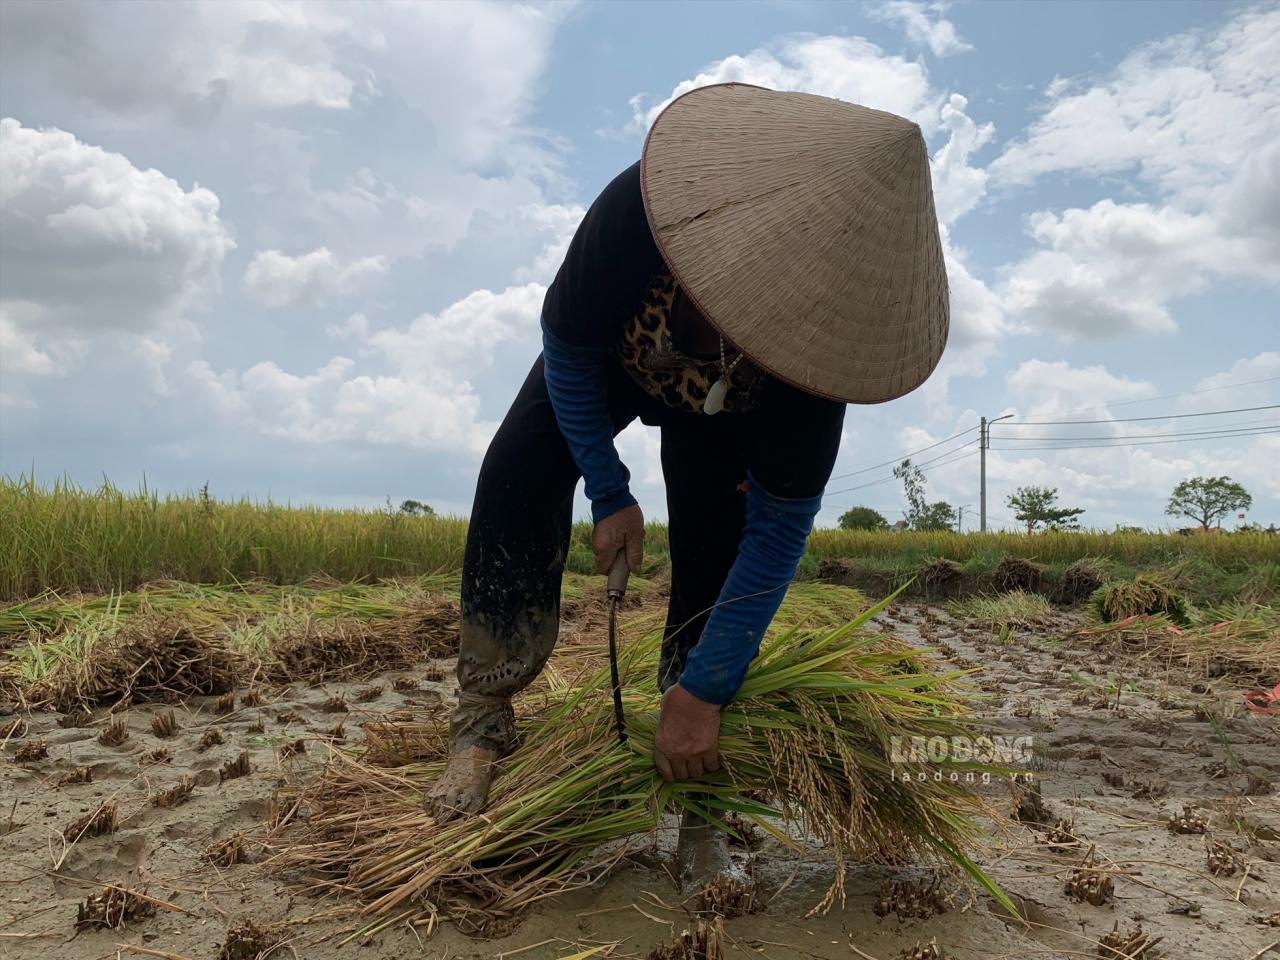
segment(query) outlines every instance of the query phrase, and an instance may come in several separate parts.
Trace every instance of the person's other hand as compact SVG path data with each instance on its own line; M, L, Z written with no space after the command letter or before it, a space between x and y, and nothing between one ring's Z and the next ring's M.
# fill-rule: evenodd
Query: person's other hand
M607 574L620 551L625 551L630 572L637 573L641 568L643 562L644 520L641 508L636 504L617 511L595 524L592 534L591 545L595 555L596 573Z
M700 700L676 684L668 689L663 697L660 717L655 739L655 765L665 781L696 778L719 769L718 744L720 721L720 709L717 705Z

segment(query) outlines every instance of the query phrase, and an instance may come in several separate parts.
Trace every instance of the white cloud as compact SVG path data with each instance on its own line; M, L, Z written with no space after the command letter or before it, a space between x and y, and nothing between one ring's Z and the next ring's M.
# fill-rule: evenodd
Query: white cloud
M966 113L968 100L959 94L951 94L940 110L942 122L949 131L948 141L933 156L931 163L934 197L939 220L944 224L951 224L975 207L985 195L988 174L985 168L970 165L971 156L994 137L995 129L992 123L977 125Z
M924 65L889 53L862 37L809 36L784 39L772 48L761 48L744 55L734 55L712 63L695 77L677 84L668 97L655 104L644 94L632 98L633 130L646 131L667 104L690 90L717 83L736 82L755 84L778 90L807 92L832 97L887 111L912 119L928 132L938 128L940 97L932 90Z
M563 261L574 234L586 211L584 207L577 205L534 204L525 206L520 212L524 221L535 226L542 235L550 234L542 250L531 265L516 269L513 279L518 282L533 281L549 285Z
M1171 444L1146 447L1116 447L1016 454L995 440L988 456L988 468L991 514L1009 516L1004 500L1016 487L1029 484L1057 486L1062 504L1088 508L1081 521L1087 526L1105 527L1135 523L1158 527L1174 522L1163 516L1163 506L1175 484L1190 476L1227 474L1245 485L1256 497L1280 495L1280 481L1271 467L1280 455L1280 437L1272 435L1240 440L1202 440L1184 445Z
M665 491L661 460L661 434L658 428L647 425L636 419L616 436L616 445L619 455L630 471L632 488L647 487L660 498L665 498Z
M1151 383L1112 374L1100 365L1075 367L1064 361L1046 361L1032 359L1023 362L1005 378L1012 398L1018 401L1024 415L1036 419L1059 418L1081 407L1099 408L1111 403L1141 399L1155 395L1157 391ZM1102 412L1098 410L1090 413L1091 418L1104 419Z
M169 344L148 336L138 336L134 342L135 358L141 369L151 392L160 395L167 395L171 393L166 373L166 368L174 352Z
M868 9L869 14L875 19L890 23L897 22L902 26L909 40L927 48L936 56L943 57L972 50L973 46L963 39L952 22L943 16L951 4L944 2L923 3L912 0L888 0L884 2L872 4Z
M12 315L12 310L0 306L0 370L29 374L46 375L62 372L51 354L40 347L34 335L21 329Z
M315 3L273 2L209 2L147 5L145 12L133 4L15 2L4 3L0 55L41 86L65 90L123 116L164 110L184 122L209 120L229 104L275 109L309 106L335 111L348 108L357 89L367 89L371 78L355 63L339 63L347 44L359 50L374 39L363 35L336 7ZM49 51L44 44L52 34L60 38L57 47Z
M6 103L20 104L24 116L67 116L118 141L164 139L164 150L225 174L228 203L240 210L236 190L250 191L257 199L242 232L255 249L306 251L325 246L338 253L400 257L451 251L468 234L479 213L501 216L521 206L545 202L544 189L571 190L559 169L567 144L528 123L555 33L571 5L485 2L451 3L234 2L208 1L157 5L140 18L134 4L0 3L0 83ZM512 262L528 262L525 250Z
M942 236L950 290L951 324L948 352L980 345L991 345L1007 332L1007 327L999 298L986 284L970 273L965 263L966 251L953 245L950 240L948 231L944 230Z
M489 365L492 351L499 343L521 336L528 338L536 337L541 308L546 288L539 284L530 283L496 293L486 290L475 291L438 314L424 313L411 322L407 328L377 331L370 338L370 344L404 369L440 375L462 368L473 370Z
M325 332L331 337L338 339L350 338L362 341L367 339L369 331L369 321L366 315L357 311L349 315L344 321L328 324Z
M1261 406L1273 402L1280 393L1280 352L1268 351L1238 361L1228 370L1201 379L1192 386L1193 396L1181 399L1181 405L1188 409L1209 409L1227 407ZM1230 397L1230 404L1223 403L1224 397Z
M1280 9L1263 7L1240 14L1211 35L1188 33L1145 46L1130 54L1109 77L1092 82L1054 82L1044 114L991 165L992 176L1001 182L1027 184L1051 172L1078 173L1094 176L1133 170L1165 193L1203 198L1222 181L1224 173L1244 165L1261 147L1273 141L1280 119Z
M406 326L368 332L368 319L359 313L348 318L338 331L361 342L360 361L337 355L312 374L294 375L273 361L258 363L242 373L216 372L202 360L187 366L188 377L215 411L260 434L307 444L344 443L444 451L470 456L481 453L497 425L481 417L480 399L470 379L491 366L496 348L509 342L534 346L545 287L532 283L498 292L477 290L437 314L423 313Z
M248 266L242 280L242 288L247 296L269 307L282 307L305 303L318 306L353 296L367 290L387 273L389 266L386 257L374 256L350 260L344 264L325 246L294 258L277 250L259 251Z
M196 295L216 288L219 263L234 246L229 229L218 217L219 199L214 193L197 185L188 191L157 170L139 170L125 157L82 142L69 133L57 129L35 130L9 117L0 121L0 252L5 300L28 300L44 308L46 320L86 329L140 330L189 308Z
M1005 380L1018 419L995 427L988 465L992 488L992 514L1008 514L1000 505L1016 486L1031 484L1058 486L1062 502L1088 508L1084 523L1104 526L1131 522L1161 523L1160 509L1175 484L1188 476L1229 474L1255 493L1274 497L1280 490L1280 480L1273 467L1280 452L1280 435L1227 438L1193 438L1184 443L1170 435L1202 428L1185 426L1196 421L1123 421L1128 418L1178 409L1171 400L1117 410L1114 406L1157 397L1154 384L1117 375L1100 365L1081 367L1032 359L1021 364ZM1202 379L1191 390L1214 389L1274 375L1280 368L1280 354L1265 353L1236 362L1229 370ZM1226 404L1221 393L1183 398L1181 409L1249 405L1242 396L1265 404L1278 393L1274 384L1260 384L1231 393L1232 402ZM1091 420L1099 423L1019 426L1017 420ZM1241 418L1214 420L1215 425L1229 427ZM1132 445L1145 438L1155 441L1150 446ZM1062 450L1029 449L1061 444Z
M956 377L979 377L986 373L988 361L995 355L998 341L1009 332L1001 299L981 280L972 274L965 263L966 251L953 245L947 228L943 225L941 237L948 277L950 300L950 329L947 347L939 364L920 389L930 411L931 418L936 421L947 420L954 412L949 401L950 383Z
M5 84L17 84L22 92L86 102L133 122L151 112L167 112L183 124L209 123L232 109L278 112L303 107L342 112L362 102L394 94L415 111L438 153L473 161L493 157L512 145L514 123L528 110L537 88L530 82L544 69L553 35L572 5L470 1L466 3L350 3L321 0L200 0L190 3L149 5L142 16L136 5L7 0L1 5L0 62L5 62ZM534 162L540 150L516 150L515 163Z
M1162 333L1177 329L1169 305L1223 277L1239 277L1280 285L1280 10L1268 8L1243 12L1212 35L1186 34L1144 47L1125 59L1111 76L1089 84L1054 82L1046 111L1024 137L1012 142L988 169L993 182L1024 186L1052 172L1096 176L1133 171L1160 201L1128 204L1103 199L1089 208L1033 214L1028 229L1040 248L1009 268L1003 291L1008 312L1032 327L1073 339L1141 332Z
M1003 291L1006 309L1033 328L1056 334L1064 339L1100 338L1137 332L1166 333L1177 329L1168 305L1176 299L1203 291L1216 277L1244 275L1264 280L1272 278L1280 267L1263 257L1248 239L1224 233L1222 223L1209 214L1186 213L1174 207L1116 203L1105 199L1087 210L1070 209L1059 215L1044 211L1029 217L1029 233L1041 248L1009 268Z

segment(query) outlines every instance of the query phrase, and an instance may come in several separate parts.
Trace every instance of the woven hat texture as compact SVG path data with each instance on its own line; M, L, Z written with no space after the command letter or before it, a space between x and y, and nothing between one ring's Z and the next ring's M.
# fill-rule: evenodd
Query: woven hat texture
M903 396L925 381L937 364L947 340L949 321L948 289L925 144L918 125L899 116L831 98L738 84L721 84L695 89L672 102L653 124L645 144L641 170L645 207L656 242L677 280L712 325L760 367L810 393L853 403L876 403Z

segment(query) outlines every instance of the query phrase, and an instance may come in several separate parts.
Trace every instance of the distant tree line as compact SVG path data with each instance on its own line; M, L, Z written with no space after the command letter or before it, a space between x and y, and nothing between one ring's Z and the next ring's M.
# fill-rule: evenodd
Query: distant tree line
M1193 477L1182 481L1174 488L1165 509L1167 515L1195 520L1203 531L1221 527L1222 522L1231 512L1248 510L1252 505L1252 497L1244 487L1227 476L1215 477ZM1016 519L1025 526L1028 535L1043 530L1078 530L1085 508L1059 505L1057 487L1029 485L1020 487L1004 501ZM922 469L907 459L893 469L894 476L902 482L907 508L904 512L905 526L915 530L954 530L959 511L945 500L929 501L926 494L926 482ZM883 530L889 527L888 521L878 510L865 506L854 506L841 515L837 523L842 530ZM1142 529L1135 527L1117 527L1121 531ZM1263 529L1255 523L1249 529Z

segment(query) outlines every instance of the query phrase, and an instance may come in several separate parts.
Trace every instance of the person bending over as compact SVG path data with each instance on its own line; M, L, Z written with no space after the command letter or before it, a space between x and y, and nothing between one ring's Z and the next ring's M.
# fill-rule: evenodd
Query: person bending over
M941 355L948 331L947 289L923 139L917 125L887 113L817 96L726 83L695 90L673 102L654 124L639 162L616 176L584 215L542 309L543 348L490 445L480 471L464 556L458 699L450 722L451 760L429 799L438 820L478 811L485 804L496 761L515 747L512 698L540 673L557 640L562 573L568 554L575 486L583 477L594 523L591 541L597 572L604 574L622 552L633 571L643 562L644 519L614 444L614 436L635 419L659 429L668 514L671 586L659 671L662 700L654 762L664 779L695 779L718 768L719 710L734 697L797 568L839 448L846 403L877 403L903 395L925 381ZM683 871L701 876L729 867L721 835L689 822L681 832Z

